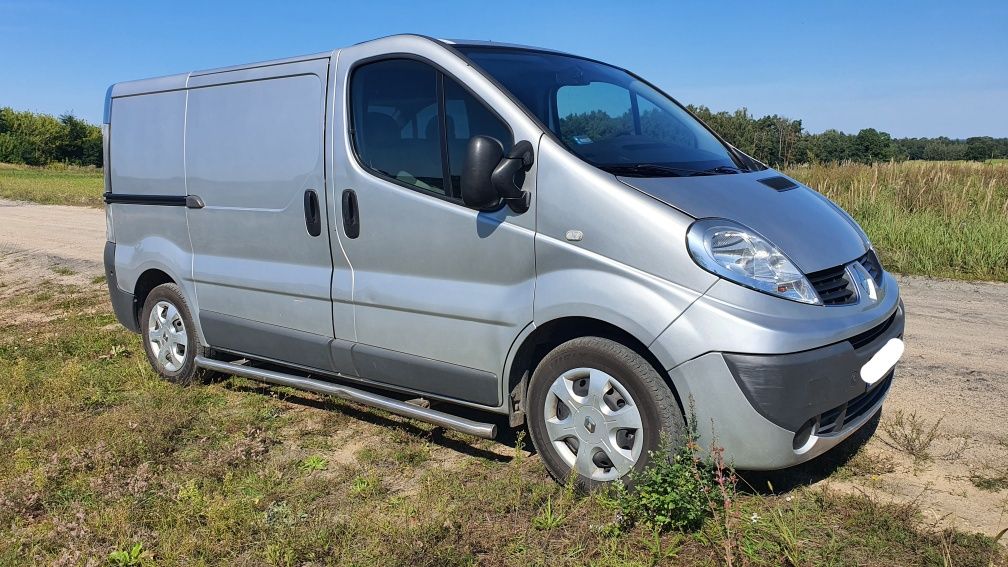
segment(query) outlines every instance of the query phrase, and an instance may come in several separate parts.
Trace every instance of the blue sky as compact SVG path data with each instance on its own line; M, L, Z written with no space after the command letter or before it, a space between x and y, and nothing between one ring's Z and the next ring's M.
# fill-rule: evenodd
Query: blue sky
M376 37L403 32L515 42L553 48L601 59L636 71L681 101L727 111L746 106L755 114L777 113L800 120L813 133L832 127L851 132L870 126L901 136L1008 136L1008 1L781 2L558 2L513 0L502 2L384 2L377 0L346 2L110 2L104 3L0 0L0 106L58 114L68 111L94 122L100 121L104 91L112 82L327 50Z

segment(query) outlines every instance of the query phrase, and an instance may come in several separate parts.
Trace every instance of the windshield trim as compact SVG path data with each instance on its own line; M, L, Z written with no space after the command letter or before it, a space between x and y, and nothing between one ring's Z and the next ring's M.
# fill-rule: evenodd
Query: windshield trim
M516 47L500 45L488 45L468 43L452 44L441 42L446 47L495 86L541 129L543 133L565 150L592 167L605 171L598 166L572 151L559 137L555 132L546 125L519 100L514 94L487 71L468 57L465 51L493 51L509 53L530 53L574 58L606 66L623 72L653 89L679 107L713 136L726 149L735 165L743 172L761 171L768 167L733 146L688 108L663 90L646 79L629 70L610 63L579 55L552 50L530 47Z

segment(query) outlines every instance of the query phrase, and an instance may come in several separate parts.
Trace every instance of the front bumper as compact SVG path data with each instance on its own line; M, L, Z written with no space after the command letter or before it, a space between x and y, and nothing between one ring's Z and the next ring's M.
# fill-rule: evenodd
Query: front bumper
M702 447L724 447L726 457L738 468L757 470L780 469L809 460L831 449L862 427L879 411L891 385L895 369L870 386L860 379L859 371L890 339L902 337L905 319L901 302L882 321L866 331L842 341L797 353L758 355L723 352L710 352L678 365L669 371L688 413L692 415Z

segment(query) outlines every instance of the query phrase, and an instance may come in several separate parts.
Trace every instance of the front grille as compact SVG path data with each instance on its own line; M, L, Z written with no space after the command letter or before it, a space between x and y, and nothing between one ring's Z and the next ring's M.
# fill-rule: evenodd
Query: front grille
M822 413L818 419L818 425L815 430L815 435L824 436L840 432L845 424L857 419L863 415L874 406L883 397L890 387L894 372L891 370L888 375L873 388L866 392L861 394L842 405Z
M855 303L857 299L853 284L848 278L845 267L841 265L836 267L808 274L807 278L817 293L824 305L841 305Z
M882 286L882 276L883 270L877 256L873 250L869 250L865 255L858 259L862 266L869 272L877 286Z
M858 349L871 343L878 337L886 332L895 319L897 314L895 311L886 321L868 330L848 339L854 349Z
M857 303L856 285L849 279L846 269L846 265L842 265L811 273L806 276L822 301L824 305L844 305ZM881 286L883 270L879 261L874 251L870 250L856 260L868 271L877 286Z

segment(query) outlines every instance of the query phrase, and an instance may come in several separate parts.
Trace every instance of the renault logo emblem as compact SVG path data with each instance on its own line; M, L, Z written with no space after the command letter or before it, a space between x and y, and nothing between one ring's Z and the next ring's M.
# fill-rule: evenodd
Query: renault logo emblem
M853 282L857 289L860 300L873 303L880 301L882 294L882 289L878 287L874 279L865 267L859 262L854 262L848 265L848 277Z
M592 421L590 417L586 417L585 419L584 426L586 430L590 433L594 433L595 429L595 425L593 421Z

